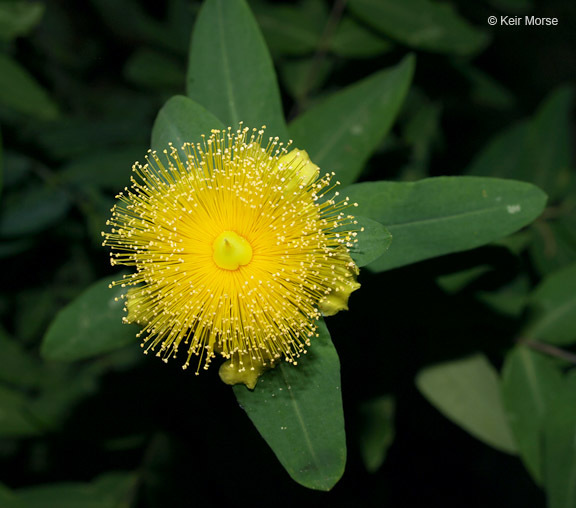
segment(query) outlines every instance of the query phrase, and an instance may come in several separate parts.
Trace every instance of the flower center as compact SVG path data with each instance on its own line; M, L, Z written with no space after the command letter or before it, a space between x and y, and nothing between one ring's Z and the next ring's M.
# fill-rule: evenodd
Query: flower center
M218 267L228 270L236 270L242 265L246 265L252 260L252 247L246 239L232 231L224 231L213 241L213 260Z

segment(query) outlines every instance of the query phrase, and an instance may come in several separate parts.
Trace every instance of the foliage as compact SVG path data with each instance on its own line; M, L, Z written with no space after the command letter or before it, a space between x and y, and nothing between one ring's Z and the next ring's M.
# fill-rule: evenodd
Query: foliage
M0 253L3 263L0 297L0 507L101 507L223 505L245 499L252 503L353 505L361 497L367 506L576 506L576 383L576 196L573 145L574 64L565 59L575 11L558 0L545 5L524 1L445 2L433 0L305 0L279 3L266 0L170 0L160 5L142 0L73 2L6 0L0 4ZM362 288L350 297L349 311L320 323L320 334L296 367L285 362L261 376L254 390L221 384L215 368L196 377L175 362L163 363L141 354L135 325L122 325L122 287L107 288L120 275L110 268L100 237L116 194L129 184L132 164L151 148L161 151L241 121L304 150L323 171L334 171L341 194L358 203L359 242L350 252L360 269ZM489 27L486 17L521 14L559 17L560 25L550 27Z

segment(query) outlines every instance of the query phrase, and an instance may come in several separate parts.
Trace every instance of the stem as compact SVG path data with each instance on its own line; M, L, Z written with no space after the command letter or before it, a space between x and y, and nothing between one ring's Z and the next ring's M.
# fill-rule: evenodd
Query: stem
M526 346L534 350L569 362L576 365L576 354L570 352L552 345L540 342L525 338L521 338L517 340L518 343Z
M301 97L298 97L288 116L290 120L296 117L304 107L308 100L308 96L311 90L313 84L322 62L325 58L329 48L329 43L338 24L339 23L348 0L335 0L328 19L325 25L313 57L310 71L306 77L304 91Z

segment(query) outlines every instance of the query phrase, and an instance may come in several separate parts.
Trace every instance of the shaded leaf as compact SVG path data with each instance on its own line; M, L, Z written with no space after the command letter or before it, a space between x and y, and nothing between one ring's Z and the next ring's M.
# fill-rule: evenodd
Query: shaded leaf
M414 182L368 182L352 185L341 192L359 204L357 213L383 223L395 239L386 255L372 263L369 268L375 271L383 271L440 255L474 248L514 232L534 220L544 208L546 196L540 189L528 183L501 179L466 177L437 177Z
M190 48L187 82L187 95L209 110L227 126L235 127L241 122L252 128L259 128L263 125L267 126L267 135L280 137L282 141L287 141L287 133L273 64L260 31L247 5L245 0L206 0L203 5L196 21Z
M489 265L480 265L464 270L440 276L436 280L437 284L447 293L452 294L456 294L483 275L493 270L493 267Z
M327 15L321 3L308 1L299 6L287 5L262 5L256 12L256 17L271 51L288 55L300 55L314 52L319 42Z
M145 88L156 90L174 90L179 91L184 89L185 79L185 73L184 66L180 62L165 54L157 51L146 49L140 49L135 52L126 63L124 70L124 74L129 81Z
M508 453L515 453L516 447L506 417L500 393L500 381L497 373L484 355L476 355L427 367L419 372L416 378L416 384L423 395L442 413L475 437L495 448Z
M76 299L59 312L47 331L42 343L41 352L45 359L63 361L74 361L109 352L137 342L137 326L122 324L124 301L120 296L126 292L126 288L119 286L110 289L109 284L114 280L118 280L119 276L103 279L93 284Z
M41 3L32 3L25 1L12 0L8 1L4 0L0 5L0 39L8 41L20 36L26 35L41 21L45 6Z
M571 116L574 94L573 87L561 87L548 96L531 119L506 129L494 137L467 168L466 173L481 176L491 176L506 177L529 181L539 186L554 200L566 194L569 190L572 180L573 148L571 140Z
M343 474L346 458L346 448L340 384L340 366L338 357L326 326L321 322L319 326L320 337L313 338L308 354L299 361L296 367L283 362L259 378L254 392L237 384L233 389L238 401L292 478L299 483L309 488L327 491L333 487Z
M348 8L365 22L391 38L414 48L443 53L462 55L469 55L477 53L484 48L488 41L487 34L469 24L464 18L460 17L450 5L429 0L406 0L399 2L392 0L350 0Z
M481 105L503 110L508 109L514 105L516 101L515 96L506 88L488 74L477 68L466 63L460 63L455 65L470 82L471 86L470 94L473 101Z
M119 189L124 187L129 180L134 162L145 158L147 147L136 145L118 149L100 150L94 153L75 159L58 173L62 181L80 187L92 186L100 188Z
M18 496L25 504L26 508L128 508L129 493L134 487L136 476L130 473L119 473L108 473L99 477L91 483L56 483L29 487L17 490Z
M4 201L4 207L0 216L0 237L13 237L29 235L39 232L51 226L62 218L67 212L70 206L70 197L65 191L45 187L31 189L12 194L9 201Z
M22 348L21 344L9 336L4 330L0 329L0 380L15 385L26 387L33 387L37 385L40 375L40 366L35 359Z
M63 119L50 125L50 129L42 128L33 131L34 140L50 153L54 157L60 159L66 159L93 152L98 148L109 150L112 146L123 148L127 145L149 145L149 125L140 118L131 115L122 118L104 119L84 119L76 117Z
M524 334L526 337L539 340L558 345L566 345L576 343L576 262L571 265L546 277L531 295L530 304L535 315Z
M553 398L560 390L561 380L559 371L555 368L552 360L523 346L517 346L506 355L502 375L502 392L505 409L508 415L508 420L520 455L527 468L536 482L541 484L544 479L542 441L542 434L545 419Z
M350 254L356 265L360 267L365 266L381 256L389 247L392 241L392 237L389 231L382 224L362 216L355 216L355 220L358 223L355 229L358 231L357 241L350 249Z
M336 178L344 185L353 182L358 176L367 160L378 146L392 125L401 106L411 81L414 67L414 59L410 56L391 69L380 71L365 79L340 91L300 116L290 124L290 133L295 146L307 150L312 161L324 171L336 173Z
M370 400L363 403L360 407L361 428L360 437L360 448L365 467L369 472L373 473L377 471L384 462L389 446L392 444L395 433L394 424L395 402L391 396L382 396Z
M209 137L212 129L220 129L224 127L220 121L211 113L191 99L183 96L174 96L166 103L157 115L152 132L152 149L160 152L168 148L168 144L172 143L179 150L185 142L200 142L202 135Z
M291 95L300 101L304 100L309 93L316 90L321 87L329 76L334 66L333 62L329 59L325 58L318 61L313 57L309 57L302 59L293 59L287 60L281 64L280 70L280 74L283 84Z
M28 508L25 504L23 500L20 499L16 492L12 491L7 487L0 483L0 506L7 508Z
M4 54L0 53L0 103L5 105L17 111L41 120L48 120L55 119L58 115L58 108L46 92L28 72L18 63Z
M561 390L553 400L547 412L544 427L544 451L543 462L545 473L544 482L549 508L570 508L576 506L576 373L572 371L563 376Z
M5 437L23 437L35 435L41 432L41 429L33 415L29 410L27 397L19 391L0 385L0 436Z
M529 246L529 250L531 258L536 268L541 275L545 276L565 267L576 261L576 208L567 213L550 220L540 220L535 223L533 228L533 240Z
M516 318L520 318L528 302L529 292L531 288L531 282L528 276L525 274L518 277L508 284L496 290L490 291L479 291L477 294L478 300L484 303L500 314Z
M391 43L360 24L350 17L343 17L330 41L330 49L335 54L347 58L367 58L389 51L392 47Z

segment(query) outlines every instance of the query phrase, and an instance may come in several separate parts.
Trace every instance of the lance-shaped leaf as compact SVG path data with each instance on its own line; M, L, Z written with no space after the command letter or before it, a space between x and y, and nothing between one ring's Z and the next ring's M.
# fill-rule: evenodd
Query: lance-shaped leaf
M21 65L4 54L0 53L0 104L5 105L17 111L41 120L50 120L55 119L58 115L58 109L56 105L41 86L37 82Z
M420 391L436 408L453 421L474 436L497 449L513 454L516 449L503 406L500 393L500 381L495 370L483 354L476 355L431 366L421 370L416 379L416 383Z
M349 184L356 180L364 165L390 129L401 107L412 78L414 67L414 58L409 56L393 68L381 71L335 94L317 106L309 110L297 118L289 127L295 146L306 149L311 158L323 171L336 173L336 178L344 185Z
M355 210L359 215L366 216L383 224L390 232L394 240L388 252L368 267L375 271L383 271L433 257L474 248L510 234L533 221L542 211L546 202L546 195L536 186L523 182L491 178L461 177L437 177L414 182L368 182L352 185L341 192L360 205Z
M365 22L395 40L411 47L436 52L461 55L470 55L479 51L488 43L488 38L485 33L471 25L463 18L459 16L449 4L427 0L406 0L399 2L392 0L350 0L349 6L353 13Z
M58 313L44 337L41 350L42 354L46 359L62 361L75 361L112 351L129 344L137 342L137 326L122 324L124 301L121 296L127 289L120 286L110 289L109 285L113 280L117 280L120 276L115 277L102 279L91 286L76 299Z
M541 187L554 200L563 196L570 190L573 179L571 168L573 161L573 144L570 136L571 118L574 100L574 88L562 86L549 95L531 118L506 129L493 137L474 159L465 172L477 176L494 176L527 180Z
M242 120L246 126L259 128L263 125L268 126L267 135L278 136L286 142L287 135L279 92L272 61L259 28L245 0L206 0L203 5L196 22L191 43L187 81L187 95L205 107L215 115L225 124L234 127Z
M338 356L324 322L319 327L320 336L314 339L307 355L300 360L297 366L281 363L261 377L253 392L240 385L233 387L238 401L292 478L299 483L309 488L326 491L332 489L343 473L346 460L346 446L340 384L340 366Z
M546 277L530 297L530 303L535 315L524 336L559 345L566 345L576 343L576 262L569 266Z
M505 408L518 450L527 468L536 482L540 484L544 478L543 455L543 432L544 424L553 399L561 388L561 379L559 370L555 368L553 360L541 354L522 346L517 346L507 355L502 374L502 391Z
M223 123L210 112L194 101L184 96L174 96L166 102L158 114L153 127L151 144L153 149L160 152L168 148L170 142L179 150L185 142L193 143L201 141L202 134L209 138L211 130L223 128Z
M385 226L366 217L359 216L355 216L355 220L357 224L356 228L358 232L357 237L357 241L350 249L350 254L356 265L360 267L365 266L381 256L389 247L392 241L392 236Z
M576 506L576 373L572 371L564 374L560 391L553 400L546 415L544 427L544 447L543 462L545 474L544 479L544 487L546 491L549 508L570 508Z
M365 467L369 472L374 473L378 470L385 460L388 449L394 440L395 432L394 424L395 404L395 399L391 396L387 395L374 398L362 403L359 409L360 415L360 430L359 441L360 449Z

